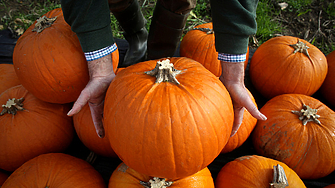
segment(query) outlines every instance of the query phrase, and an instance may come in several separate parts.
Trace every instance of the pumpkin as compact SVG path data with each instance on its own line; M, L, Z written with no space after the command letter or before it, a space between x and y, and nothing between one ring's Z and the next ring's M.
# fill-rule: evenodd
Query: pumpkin
M180 56L187 57L199 62L209 70L215 75L219 77L221 75L222 71L220 60L218 60L218 53L215 47L215 39L212 22L199 25L194 28L186 33L182 40L180 44ZM247 55L245 63L244 61L245 68L247 68L248 61L249 57L249 48L247 48Z
M31 25L18 40L15 46L13 54L13 62L16 73L22 85L30 92L38 98L44 101L52 103L68 103L73 102L77 99L81 92L88 82L89 78L87 63L78 38L69 25L65 22L61 7L48 12ZM116 70L119 56L117 50L112 54L114 71Z
M90 109L88 104L86 104L81 110L81 111L73 116L73 122L75 130L79 138L84 145L92 151L97 154L106 157L117 157L117 156L111 147L109 141L107 137L100 138L96 133L95 128L93 123Z
M67 154L61 153L49 153L47 154L43 154L32 159L28 161L21 166L12 173L8 178L1 188L19 188L23 187L64 188L76 187L77 188L106 188L105 182L99 172L94 169L89 163L81 159Z
M248 139L251 134L251 133L256 125L257 121L257 119L255 118L245 109L243 116L242 124L241 125L235 135L229 138L228 142L225 146L221 152L222 153L227 153L232 151L239 147ZM253 96L249 90L247 90L251 98L256 106L257 108L257 104Z
M325 187L323 188L335 188L335 184L331 184Z
M326 56L328 65L328 72L326 77L320 89L322 95L331 105L335 107L335 92L334 88L335 84L335 51L333 51Z
M335 170L335 123L335 112L318 100L309 96L301 94L284 94L273 98L266 103L260 110L268 119L265 121L258 121L252 135L253 144L257 152L261 155L281 161L285 163L296 172L303 179L317 179L326 176Z
M275 188L283 187L292 188L304 188L306 187L303 182L297 174L290 168L286 164L279 161L261 156L255 155L250 155L246 156L239 157L223 166L219 172L215 181L215 188L227 188L225 187L233 188L270 188L268 187Z
M313 95L321 86L327 74L327 61L325 55L316 47L305 40L289 36L279 36L268 40L259 46L251 58L249 70L250 80L258 92L266 98L270 99L277 95L294 93L297 94Z
M118 73L110 85L106 94L104 112L104 123L106 127L106 134L114 151L126 165L143 174L154 177L177 179L189 176L204 168L218 156L230 137L233 123L233 111L232 102L228 92L220 80L197 62L191 59L183 57L175 57L163 59L146 61L130 66Z
M44 153L65 151L72 141L74 133L72 118L67 116L67 112L71 109L69 105L47 103L38 99L32 94L25 89L22 85L18 85L7 90L0 95L0 103L2 106L2 111L0 114L0 168L9 171L13 171L25 162L30 159Z
M0 172L0 188L7 179L9 175L1 171Z
M20 85L20 82L15 72L14 67L12 64L0 64L0 96L1 94L1 93L10 88L17 85Z
M159 187L158 185L162 185L160 187L173 188L214 188L214 182L211 173L207 167L194 174L184 178L175 180L171 180L163 178L152 177L139 173L122 162L114 171L111 176L109 181L108 188L141 188L145 187L152 188Z

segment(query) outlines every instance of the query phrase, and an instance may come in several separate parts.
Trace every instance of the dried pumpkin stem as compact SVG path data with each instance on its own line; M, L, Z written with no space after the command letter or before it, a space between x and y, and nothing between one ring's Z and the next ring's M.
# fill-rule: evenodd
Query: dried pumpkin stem
M153 177L155 178L150 179L149 182L145 182L141 181L140 184L144 186L146 188L165 188L171 186L173 182L171 181L167 181L163 178Z
M306 43L302 42L299 39L298 42L295 44L289 45L295 49L293 53L295 54L295 53L299 52L304 54L312 61L308 52L309 47L308 47Z
M173 65L170 61L169 59L165 59L161 61L158 61L156 65L156 66L153 70L144 72L149 75L157 77L156 78L156 83L167 82L172 82L178 84L180 84L178 80L176 78L176 74L177 76L180 72L181 74L181 70L176 70Z
M22 111L26 109L23 108L23 104L24 98L17 99L13 98L14 99L9 99L5 105L2 105L3 110L2 111L0 114L0 115L4 115L6 113L15 115L17 112L18 111Z
M51 26L57 18L58 17L49 18L45 16L42 17L39 18L39 20L38 18L36 23L35 26L32 31L34 31L38 33L42 32L45 29Z
M299 116L299 120L301 120L303 124L304 125L305 125L309 122L314 122L320 125L322 123L317 119L321 116L317 114L317 109L313 109L311 108L307 105L303 104L303 108L299 111L293 111L291 112Z
M288 181L284 170L282 166L278 164L277 165L273 167L273 180L271 184L270 182L270 188L284 188L288 186Z

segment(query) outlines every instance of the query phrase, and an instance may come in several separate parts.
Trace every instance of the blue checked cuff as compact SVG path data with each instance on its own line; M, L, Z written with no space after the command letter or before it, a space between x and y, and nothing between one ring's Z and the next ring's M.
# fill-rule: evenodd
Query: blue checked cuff
M235 63L242 62L246 61L246 54L230 54L222 53L218 53L218 60L221 60L222 61Z
M86 52L84 53L87 61L92 61L100 58L110 54L114 52L117 48L116 44L115 43L112 45L107 47L91 52Z

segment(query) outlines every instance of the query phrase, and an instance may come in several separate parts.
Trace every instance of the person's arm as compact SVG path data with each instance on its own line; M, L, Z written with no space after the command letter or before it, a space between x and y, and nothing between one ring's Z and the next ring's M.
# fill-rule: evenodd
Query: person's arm
M218 58L221 62L222 72L220 79L224 85L225 85L231 96L234 108L234 122L231 137L235 134L242 123L244 110L245 108L256 118L260 120L266 120L266 118L257 108L252 101L244 85L244 62L246 58L247 49L249 41L249 36L256 33L257 29L256 19L256 11L258 0L211 0L212 15L213 23L213 28L215 36L215 47L219 54Z

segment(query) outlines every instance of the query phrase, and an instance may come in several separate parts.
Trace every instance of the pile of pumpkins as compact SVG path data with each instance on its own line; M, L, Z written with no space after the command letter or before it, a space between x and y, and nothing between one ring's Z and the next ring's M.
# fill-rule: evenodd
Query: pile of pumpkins
M106 188L145 187L149 188L184 187L222 188L245 187L306 187L301 179L317 179L327 176L335 170L335 111L311 95L320 90L329 104L335 106L334 80L335 74L335 51L326 56L313 45L302 39L286 36L272 38L260 46L253 55L248 69L252 83L256 89L267 101L259 110L269 118L265 121L258 121L245 109L242 125L234 136L230 137L234 118L232 101L228 92L219 79L221 68L214 45L214 36L211 23L200 25L185 35L180 46L180 57L165 58L142 62L123 69L117 69L119 55L117 49L112 55L113 68L117 74L107 90L104 106L104 126L106 133L105 138L99 138L95 132L88 104L74 117L66 116L71 106L87 83L89 79L87 64L78 39L64 20L61 9L56 9L49 12L35 22L18 40L13 53L13 64L0 64L0 102L2 109L0 120L0 184L2 188L17 187L89 187ZM119 158L122 162L113 172L107 185L97 170L88 162L77 157L64 153L73 140L75 134L88 149L97 154L112 159ZM258 155L248 155L239 157L223 166L215 180L207 167L216 158L232 151L241 146L250 136ZM250 96L257 105L254 95L249 91ZM249 65L247 57L245 68Z

